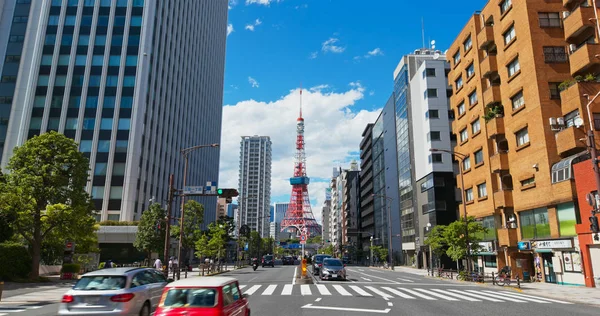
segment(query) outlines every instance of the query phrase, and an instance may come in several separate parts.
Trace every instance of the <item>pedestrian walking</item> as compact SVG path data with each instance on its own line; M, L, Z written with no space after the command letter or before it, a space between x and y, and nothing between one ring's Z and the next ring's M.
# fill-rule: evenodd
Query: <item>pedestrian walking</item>
M154 263L154 265L155 269L160 270L162 270L162 263L160 259L161 258L157 258Z

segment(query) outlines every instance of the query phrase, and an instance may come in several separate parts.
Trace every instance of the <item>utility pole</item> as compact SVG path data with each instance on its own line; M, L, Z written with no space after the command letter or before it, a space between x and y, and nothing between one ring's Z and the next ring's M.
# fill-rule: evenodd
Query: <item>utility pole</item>
M167 207L166 226L165 240L164 253L164 257L165 263L167 263L168 259L170 243L170 223L172 219L171 215L172 211L172 203L174 195L174 187L173 189L174 181L174 175L170 173L169 182L169 187ZM165 265L164 274L168 277L168 264Z

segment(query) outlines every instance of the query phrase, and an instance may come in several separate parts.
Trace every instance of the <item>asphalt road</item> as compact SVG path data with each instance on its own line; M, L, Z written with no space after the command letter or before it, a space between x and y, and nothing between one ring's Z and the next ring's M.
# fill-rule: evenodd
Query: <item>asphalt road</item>
M293 277L296 266L285 266L277 265L273 267L259 267L257 271L247 268L230 272L225 275L237 278L249 300L253 315L320 316L357 315L455 315L459 316L470 315L542 315L546 316L579 315L599 315L598 307L570 303L567 297L552 299L521 293L508 289L486 285L478 285L438 280L400 272L361 267L347 267L349 281L319 281L317 277L314 284L307 285L293 284ZM55 315L59 304L51 303L45 305L32 303L27 306L7 306L3 302L0 306L0 316ZM57 288L55 301L61 298ZM13 308L12 312L6 309Z

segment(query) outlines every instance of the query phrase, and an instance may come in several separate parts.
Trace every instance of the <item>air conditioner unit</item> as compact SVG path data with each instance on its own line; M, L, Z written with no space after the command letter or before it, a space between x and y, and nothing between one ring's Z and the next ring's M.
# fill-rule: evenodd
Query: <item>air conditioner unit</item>
M557 119L553 117L549 118L550 127L551 126L556 126L557 124Z
M559 117L555 120L557 120L557 125L560 126L564 126L565 122L564 123L564 118L560 117Z
M570 43L569 48L570 53L574 53L577 49L577 46L575 44L571 44Z
M570 12L568 11L563 11L562 14L563 19L567 18L570 14Z

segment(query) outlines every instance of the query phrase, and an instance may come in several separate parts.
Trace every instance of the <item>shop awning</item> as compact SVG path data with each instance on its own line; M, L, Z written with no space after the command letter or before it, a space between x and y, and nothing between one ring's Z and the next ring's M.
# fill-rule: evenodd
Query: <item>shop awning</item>
M535 249L535 252L540 253L551 253L554 252L550 249Z
M472 255L477 256L495 256L498 254L494 252L479 252Z

